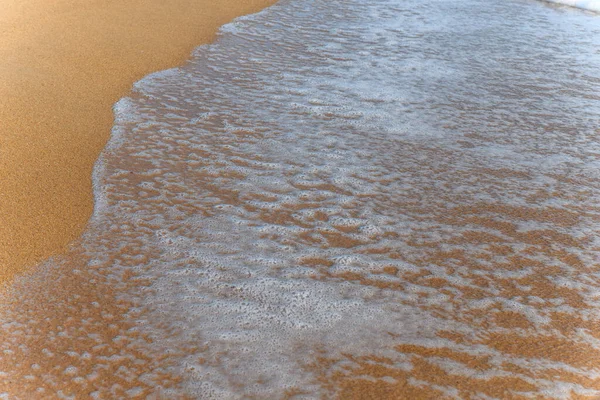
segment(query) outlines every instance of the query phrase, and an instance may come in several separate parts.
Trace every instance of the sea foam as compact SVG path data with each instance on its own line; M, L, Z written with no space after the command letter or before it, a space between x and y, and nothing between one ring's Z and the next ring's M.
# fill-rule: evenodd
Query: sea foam
M553 3L568 5L568 6L579 8L586 10L597 12L600 12L600 0L546 0Z

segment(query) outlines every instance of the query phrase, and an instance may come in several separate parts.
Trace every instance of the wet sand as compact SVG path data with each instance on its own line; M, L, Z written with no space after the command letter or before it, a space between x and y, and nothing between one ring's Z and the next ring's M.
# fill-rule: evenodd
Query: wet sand
M64 251L69 243L80 235L92 211L93 201L91 178L93 164L108 139L113 121L112 105L120 98L127 94L133 82L152 72L183 64L195 46L213 40L217 28L237 16L255 12L275 2L274 0L212 1L202 0L140 1L59 0L54 2L3 0L0 19L0 282L4 282L26 268L54 254Z

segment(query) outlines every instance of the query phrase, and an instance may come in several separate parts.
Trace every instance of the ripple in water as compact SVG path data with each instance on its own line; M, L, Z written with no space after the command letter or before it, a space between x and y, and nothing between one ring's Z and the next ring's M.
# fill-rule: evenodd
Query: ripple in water
M154 74L137 83L131 96L116 104L114 133L95 170L96 209L85 234L68 254L16 283L3 297L0 373L5 398L160 398L364 398L366 392L374 398L563 398L599 395L600 324L599 217L600 28L597 17L525 1L285 0L270 9L226 26L215 44L199 48L186 66Z

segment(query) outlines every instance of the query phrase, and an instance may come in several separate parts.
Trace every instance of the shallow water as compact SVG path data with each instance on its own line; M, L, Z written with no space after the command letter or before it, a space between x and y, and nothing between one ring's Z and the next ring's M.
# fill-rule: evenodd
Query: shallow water
M217 43L199 48L185 67L154 74L137 83L131 96L116 104L114 134L94 170L96 207L86 233L68 254L18 282L4 296L0 371L8 398L91 396L99 398L149 396L208 398L360 397L365 391L379 398L492 398L600 396L599 154L600 92L600 17L531 1L417 0L285 0L270 9L224 27Z

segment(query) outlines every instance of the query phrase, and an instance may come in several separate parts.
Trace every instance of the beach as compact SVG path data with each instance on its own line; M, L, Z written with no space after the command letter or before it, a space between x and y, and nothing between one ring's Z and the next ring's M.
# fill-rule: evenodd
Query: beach
M113 121L112 105L127 93L133 83L149 73L183 64L196 46L213 40L218 27L240 15L251 13L271 4L275 0L213 1L176 0L172 1L103 1L63 0L48 2L33 0L19 1L5 0L0 18L0 168L0 283L9 280L14 275L52 255L65 251L67 245L81 234L93 210L92 167L109 136Z
M31 42L75 43L73 23L96 39L100 31L107 42L139 43L87 59L59 49L33 52L43 61L56 54L57 61L13 68L13 81L39 93L9 102L34 127L19 135L19 119L11 119L5 142L13 144L12 179L43 181L39 194L0 192L25 210L25 195L41 200L31 213L30 230L49 243L64 237L40 229L57 221L34 219L42 205L55 211L63 232L73 226L72 239L45 259L45 253L35 253L18 218L5 251L14 264L12 279L0 290L0 399L92 398L205 399L597 399L600 395L600 145L597 140L600 123L600 16L592 10L527 0L282 0L256 13L242 16L205 35L215 41L187 50L172 69L140 70L106 104L106 122L93 97L134 68L153 37L174 60L169 23L155 33L162 7L115 8L105 14L84 4L33 14L62 21L51 30L31 36ZM71 185L78 175L94 200L81 206L83 229L59 212L63 207L75 211L78 195ZM65 71L57 66L68 56L78 59L56 84L31 79L44 71ZM43 262L16 275L20 254ZM90 23L98 18L121 22L122 32ZM128 28L135 13L148 16L136 31ZM108 141L93 128L98 121L106 125ZM41 172L65 178L62 187ZM190 16L188 3L170 3L186 10L179 15ZM78 148L72 137L89 132ZM252 3L243 12L255 11L266 4ZM90 152L87 168L78 154ZM97 142L96 154L85 146Z

